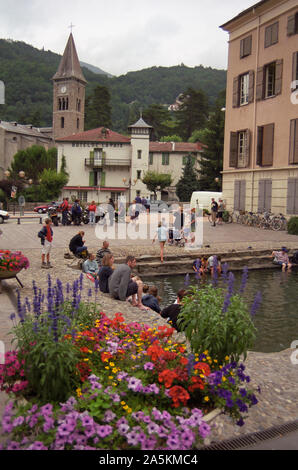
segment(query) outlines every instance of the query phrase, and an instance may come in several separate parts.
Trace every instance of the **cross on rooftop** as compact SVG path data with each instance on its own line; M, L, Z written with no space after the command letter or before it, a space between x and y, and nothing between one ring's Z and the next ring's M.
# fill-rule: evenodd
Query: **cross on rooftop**
M72 29L76 26L72 24L72 21L69 27L71 29L71 33L72 33Z

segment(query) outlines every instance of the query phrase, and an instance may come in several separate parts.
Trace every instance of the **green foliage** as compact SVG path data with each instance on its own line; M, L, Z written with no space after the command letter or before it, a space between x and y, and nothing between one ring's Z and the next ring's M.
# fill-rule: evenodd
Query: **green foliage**
M188 88L183 94L182 99L183 104L180 106L179 111L176 112L178 123L179 130L179 134L184 140L188 140L191 136L194 131L205 127L207 121L208 115L208 98L206 94L201 90L196 90L192 88Z
M233 294L230 298L230 302L227 310L223 312L226 295L225 289L215 288L211 285L207 285L200 288L194 287L190 287L190 294L183 299L183 305L178 319L178 323L189 341L193 352L200 354L207 350L213 359L217 359L219 363L223 363L227 361L226 356L232 361L238 361L243 354L245 360L248 349L252 347L254 343L256 330L250 317L247 305L239 294Z
M137 102L138 119L140 107L148 107L154 103L167 104L172 104L180 93L184 92L187 88L200 89L207 95L211 106L215 102L218 92L226 86L226 71L203 66L189 67L182 65L170 67L153 67L117 77L108 77L102 74L95 74L83 66L82 70L87 81L86 94L87 98L92 95L94 88L98 85L108 87L111 95L112 117L112 130L125 132L129 123L130 108L133 102ZM1 119L10 121L14 120L26 124L34 124L42 126L52 126L52 84L51 79L58 68L61 56L50 51L39 50L23 42L1 39L0 44L0 76L6 86L6 104L1 107ZM169 134L164 132L160 135Z
M295 217L291 217L287 223L287 230L289 234L298 235L298 218L296 215Z
M157 190L162 190L171 185L172 181L172 178L170 174L166 174L155 172L150 172L148 171L144 176L142 180L142 181L146 186L148 190L148 191L152 192L156 195Z
M100 127L105 127L110 128L112 125L111 116L110 93L108 88L104 86L97 85L92 94L86 99L85 112L85 130L93 129Z
M200 186L200 182L198 180L197 175L194 169L194 158L191 153L187 157L186 162L182 170L182 175L178 182L176 186L176 193L180 201L185 202L189 202L191 198L192 193L199 190Z
M44 147L37 145L32 146L27 148L28 149L18 151L14 156L10 169L11 173L11 178L19 179L18 174L21 170L25 172L26 178L31 178L35 184L38 182L40 174L44 169L56 169L57 153L57 148L52 148L47 151Z
M200 168L198 171L200 175L200 182L201 190L216 191L221 191L221 173L223 165L224 136L225 114L222 110L223 106L223 93L221 93L218 98L215 109L210 118L204 131L201 135L201 143L205 145L200 162ZM218 182L215 181L216 176L220 181Z
M159 139L161 143L162 142L182 142L182 138L180 136L176 135L167 135L169 136L164 136Z
M167 108L162 105L158 104L152 104L147 108L143 111L142 115L145 122L153 127L153 131L151 137L152 140L158 140L163 135L167 134L170 129L168 127L166 123L170 120L170 113Z

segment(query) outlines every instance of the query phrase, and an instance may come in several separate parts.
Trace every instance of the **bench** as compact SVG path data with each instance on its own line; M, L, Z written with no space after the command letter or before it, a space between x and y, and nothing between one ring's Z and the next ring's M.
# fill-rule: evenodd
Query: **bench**
M42 216L16 216L14 217L15 216L9 218L11 219L8 220L17 220L17 224L20 224L22 219L39 219L39 224L42 224Z

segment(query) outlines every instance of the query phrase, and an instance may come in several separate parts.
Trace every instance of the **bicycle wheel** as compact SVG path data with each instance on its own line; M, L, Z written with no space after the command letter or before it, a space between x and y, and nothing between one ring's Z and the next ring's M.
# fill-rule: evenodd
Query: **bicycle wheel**
M283 223L281 219L279 218L274 218L271 222L270 227L271 225L272 230L277 231L281 230L283 225Z

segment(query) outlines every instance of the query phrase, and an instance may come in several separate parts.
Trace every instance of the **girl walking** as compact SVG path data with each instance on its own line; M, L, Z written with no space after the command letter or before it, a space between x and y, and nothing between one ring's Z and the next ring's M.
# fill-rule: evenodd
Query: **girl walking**
M160 255L161 263L163 263L164 250L164 246L168 238L168 231L166 227L160 222L159 222L157 231L154 238L152 242L153 243L154 243L157 236L160 244Z

